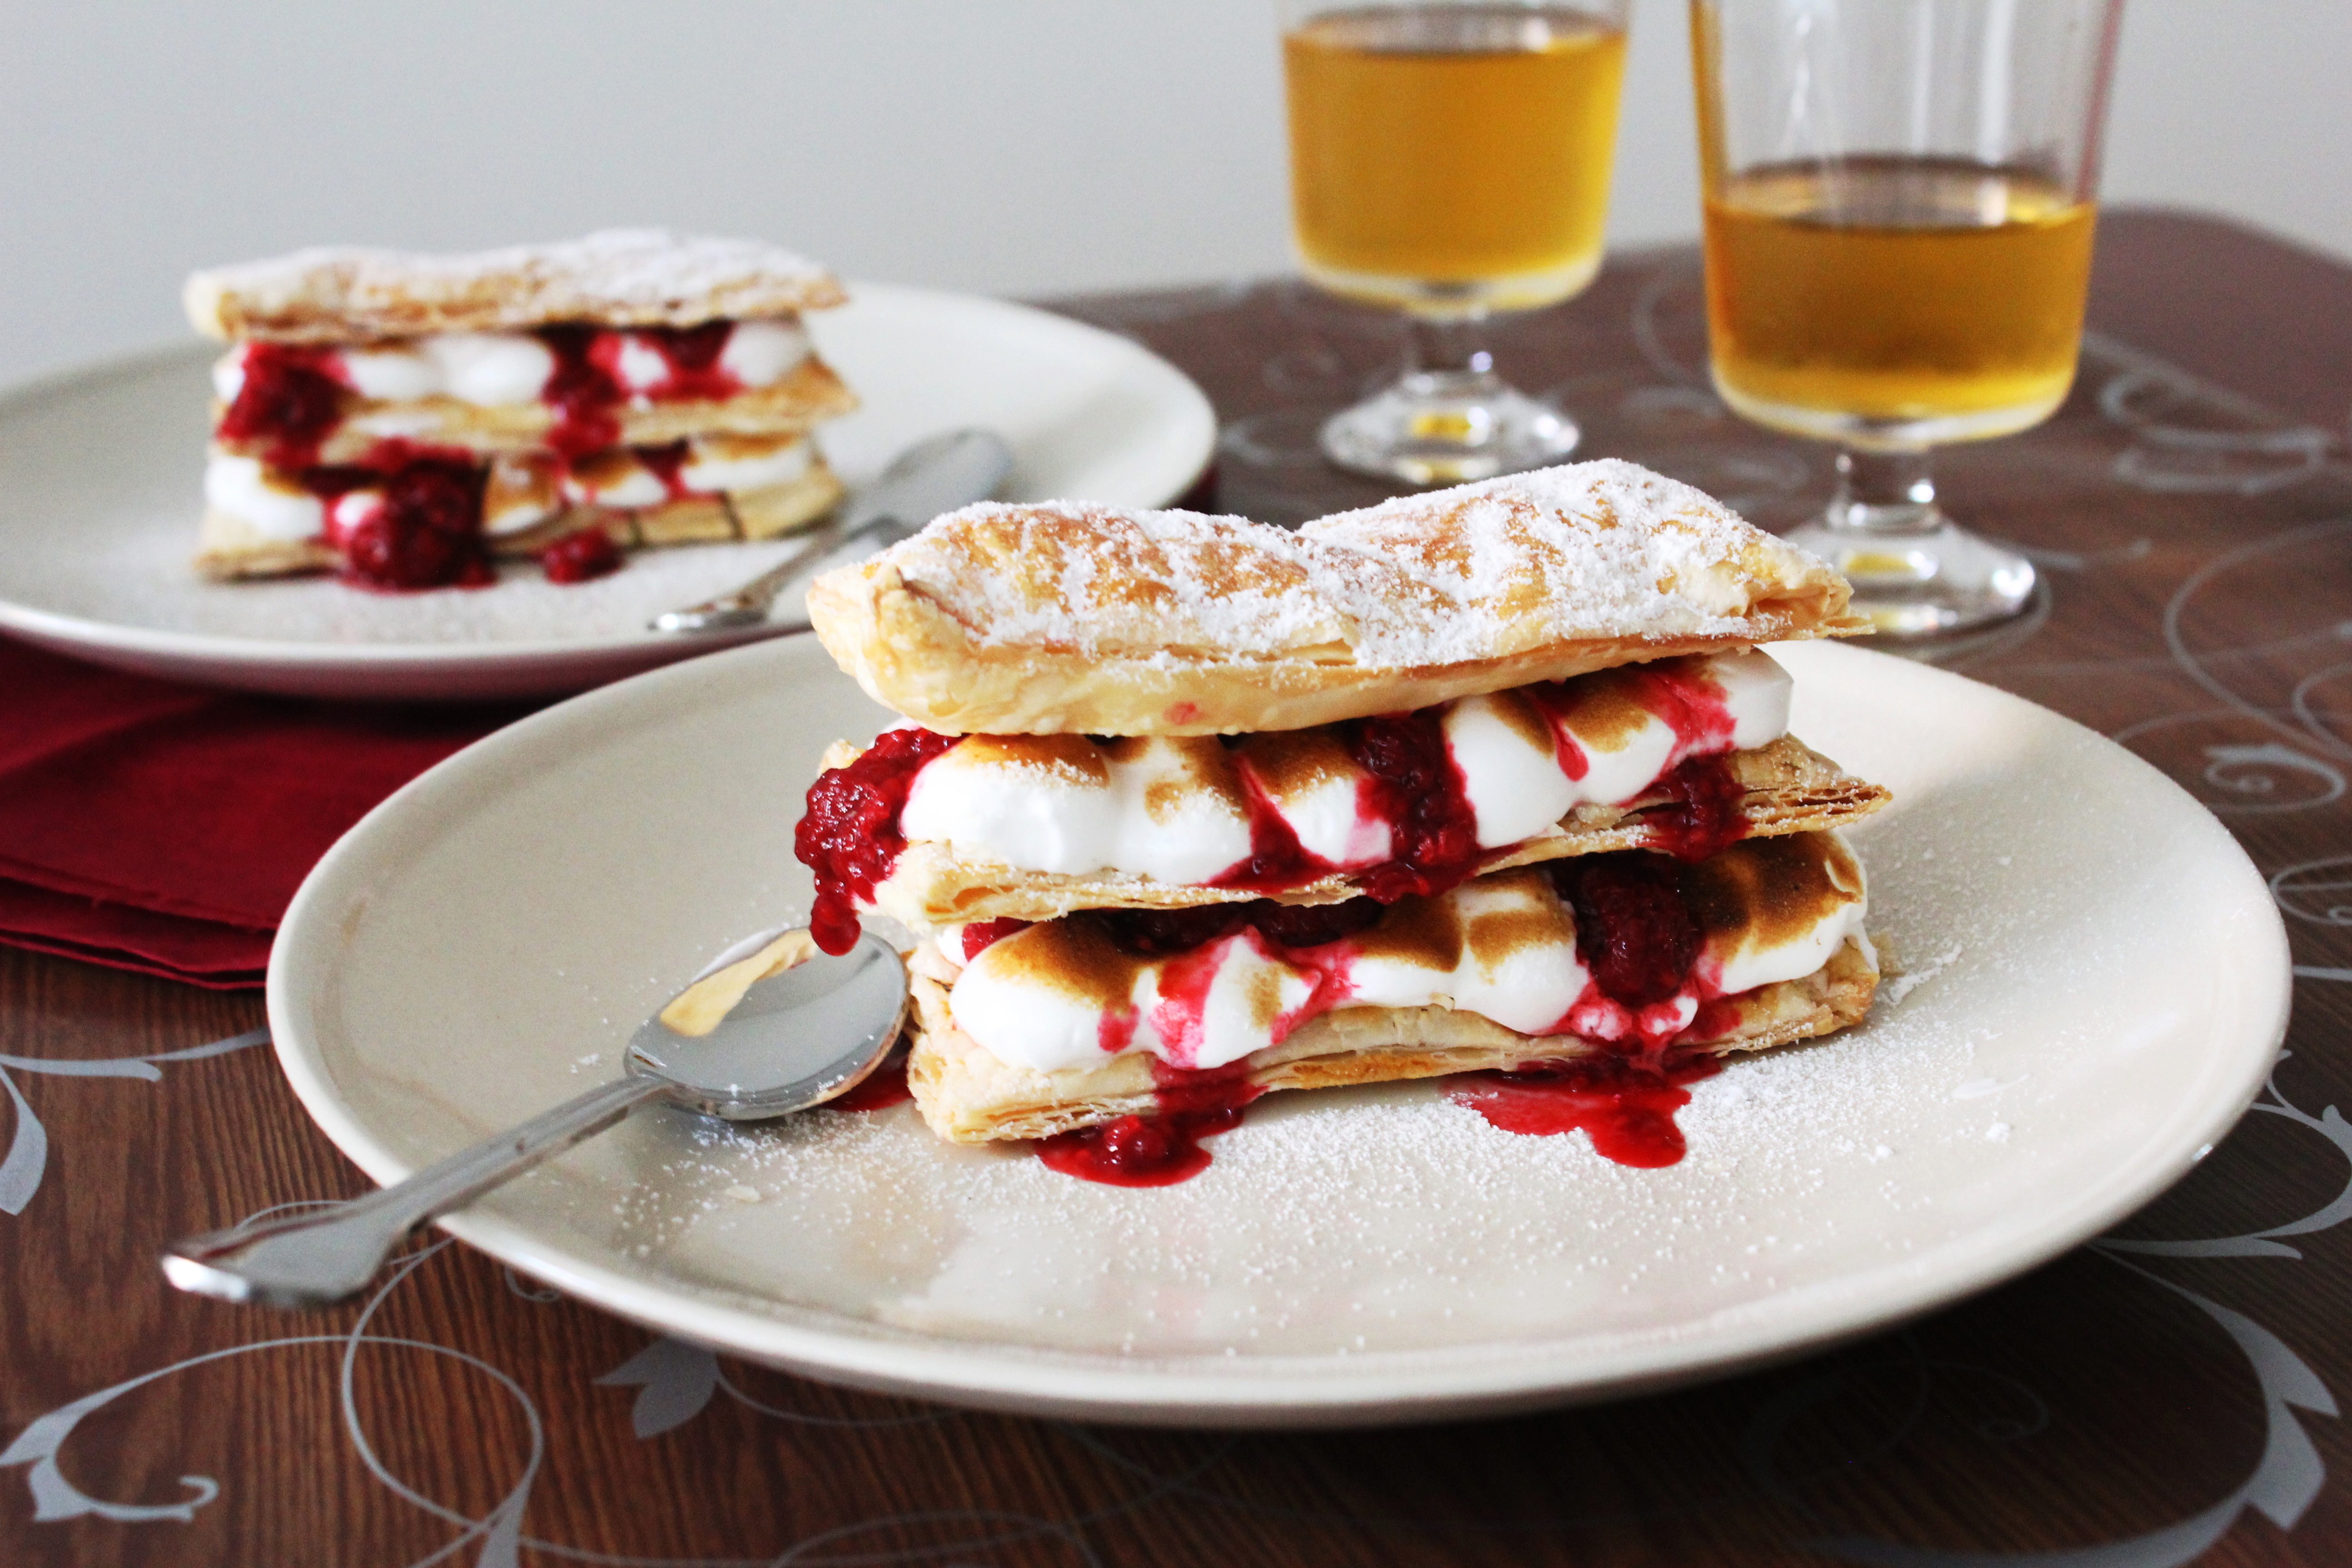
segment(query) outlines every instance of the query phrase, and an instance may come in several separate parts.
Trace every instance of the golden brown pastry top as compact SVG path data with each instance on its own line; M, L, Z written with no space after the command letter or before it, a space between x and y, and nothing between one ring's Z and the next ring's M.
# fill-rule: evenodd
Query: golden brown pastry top
M876 699L936 731L997 733L1195 734L1287 729L1390 711L1649 658L1767 641L1867 631L1867 623L1847 614L1848 586L1833 571L1687 486L1625 462L1606 459L1485 481L1311 521L1295 533L1235 518L1058 502L966 507L867 562L824 575L810 592L811 618L829 651Z
M841 304L847 296L824 267L781 247L757 241L676 235L663 230L605 230L574 240L466 254L430 255L353 247L326 247L194 273L184 287L184 302L192 323L209 337L299 342L355 342L454 331L517 331L560 321L587 321L613 327L690 326L716 320L771 317Z

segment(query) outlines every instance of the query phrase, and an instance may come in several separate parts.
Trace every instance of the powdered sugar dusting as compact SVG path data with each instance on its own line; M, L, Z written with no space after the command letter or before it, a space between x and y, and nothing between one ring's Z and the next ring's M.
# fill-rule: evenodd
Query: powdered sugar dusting
M425 254L362 247L320 247L197 273L188 282L188 306L200 329L242 334L363 337L397 334L432 317L436 325L517 328L557 321L593 320L617 325L686 325L733 316L775 314L841 302L838 281L821 265L784 247L755 240L681 235L660 229L612 229L572 240L463 254Z
M1093 654L1117 651L1182 658L1186 651L1263 654L1324 643L1345 644L1374 608L1370 595L1342 575L1331 552L1275 528L1241 519L1177 511L1129 510L1080 502L1056 501L1027 505L981 503L941 517L882 557L907 581L940 604L986 646L1040 646ZM1417 586L1391 566L1370 563L1371 587L1411 594Z
M1315 1355L1431 1350L1476 1337L1651 1331L1662 1322L1658 1289L1733 1301L1806 1283L1830 1266L1897 1265L1923 1237L1906 1216L1940 1198L1905 1169L1903 1152L1948 1137L1904 1109L1918 1082L1965 1069L1966 1040L1925 1020L1736 1062L1680 1116L1693 1152L1669 1170L1632 1170L1599 1157L1583 1136L1521 1137L1498 1131L1430 1082L1267 1097L1238 1131L1212 1140L1212 1168L1181 1186L1138 1191L1083 1184L1051 1172L1022 1147L953 1147L933 1140L910 1106L874 1114L823 1113L766 1129L698 1128L692 1151L650 1172L626 1220L675 1266L709 1263L713 1254L804 1245L808 1234L872 1238L828 1259L881 1321L922 1332L1100 1351ZM737 1184L761 1192L759 1212L727 1199ZM1854 1234L1807 1215L1827 1211L1858 1221ZM1980 1117L1962 1135L1974 1147L1986 1140Z
M1583 1140L1501 1134L1425 1084L1267 1096L1192 1184L1129 1193L1059 1178L1022 1150L945 1145L906 1107L727 1129L669 1114L638 1116L485 1202L550 1252L625 1271L683 1333L715 1305L881 1352L916 1334L938 1361L1088 1370L1097 1357L1193 1375L1220 1364L1328 1378L1337 1397L1365 1356L1381 1372L1456 1365L1501 1388L1541 1353L1551 1376L1591 1376L1635 1342L1690 1366L1922 1308L2032 1261L2186 1165L2251 1056L2266 1068L2273 1040L2247 1037L2243 1004L2269 894L2202 808L2094 735L2000 693L1905 664L1811 645L1780 651L1796 679L1799 732L1897 799L1852 833L1889 952L1949 966L1848 1035L1734 1061L1681 1114L1690 1155L1663 1172L1610 1167ZM352 998L323 1050L377 1136L426 1148L484 1133L582 1087L583 1052L614 1054L685 974L806 896L775 794L812 777L824 743L874 717L806 644L709 701L600 698L595 744L535 750L476 785L494 809L439 812L436 837L370 882L368 917L339 964ZM548 822L597 853L546 857ZM420 951L435 984L412 983Z
M2013 1063L2064 1046L2064 1027L2020 1053L2012 1028L2072 990L2113 988L2010 926L2017 908L1987 898L1976 859L1895 856L1873 887L1881 923L1899 948L1946 953L1949 984L1877 1008L1865 1025L1826 1040L1732 1059L1679 1116L1690 1154L1668 1169L1633 1170L1598 1157L1584 1136L1522 1137L1498 1131L1431 1081L1265 1097L1235 1131L1211 1140L1212 1167L1181 1186L1135 1191L1058 1176L1020 1146L952 1147L931 1136L911 1106L869 1113L822 1113L756 1129L701 1124L641 1173L622 1230L665 1273L748 1283L777 1258L793 1257L796 1299L932 1336L1120 1354L1351 1356L1579 1336L1653 1339L1706 1334L1730 1316L1881 1271L1914 1268L1948 1238L2016 1210L2050 1146L2047 1073L2027 1079ZM2011 1061L1999 1118L1956 1098L1998 1057ZM737 1185L761 1193L756 1207L730 1196ZM1857 830L1882 849L1889 834Z
M1509 652L1558 637L1737 635L1758 598L1822 574L1811 558L1748 524L1700 490L1625 461L1607 459L1513 475L1309 521L1300 531L1310 539L1400 560L1444 591L1497 652Z
M975 506L943 517L881 558L961 624L981 647L1034 647L1163 662L1323 651L1367 670L1421 669L1507 657L1562 638L1756 636L1759 602L1779 588L1822 584L1824 570L1690 488L1620 461L1570 466L1399 500L1309 523L1295 534L1238 518L1116 510L1077 502Z

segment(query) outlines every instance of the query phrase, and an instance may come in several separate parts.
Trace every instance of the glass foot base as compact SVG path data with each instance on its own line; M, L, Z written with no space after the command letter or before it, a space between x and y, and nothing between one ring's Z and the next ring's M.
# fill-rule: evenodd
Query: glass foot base
M1490 374L1458 375L1419 372L1324 422L1318 442L1329 462L1352 472L1423 486L1451 485L1561 462L1576 448L1580 434L1575 422L1554 406L1512 389Z
M1784 537L1834 566L1853 585L1853 610L1874 622L1883 636L1927 637L1996 622L2021 613L2032 595L2036 572L2031 562L1962 528L1937 510L1927 526L1897 531L1868 530L1817 520L1792 530Z

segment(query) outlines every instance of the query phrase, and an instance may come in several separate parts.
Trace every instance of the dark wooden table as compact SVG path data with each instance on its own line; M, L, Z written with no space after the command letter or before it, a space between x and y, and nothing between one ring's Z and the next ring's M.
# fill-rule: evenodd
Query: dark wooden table
M2166 770L2236 830L2289 916L2299 974L2291 1053L2256 1111L2197 1173L2118 1232L1981 1299L1818 1360L1642 1402L1486 1424L1319 1436L1150 1433L979 1415L843 1392L712 1357L551 1296L454 1244L426 1244L377 1306L305 1319L173 1294L152 1267L166 1238L291 1199L355 1194L366 1184L301 1114L258 1040L261 1001L0 951L0 1074L14 1109L0 1201L0 1563L1273 1564L1850 1563L2151 1568L2190 1562L2334 1563L2352 1560L2352 1447L2331 1391L2352 1386L2352 1131L2332 1107L2352 1100L2352 484L2343 423L2352 402L2352 269L2208 219L2141 212L2105 219L2083 373L2065 411L2031 436L1948 453L1940 467L1951 507L2036 555L2048 592L2021 622L1944 651L1951 664L2094 724ZM1828 453L1741 426L1707 392L1696 257L1675 250L1625 257L1581 300L1499 333L1503 368L1583 417L1589 455L1623 455L1696 482L1771 526L1794 521L1826 493ZM1287 521L1375 497L1312 458L1313 424L1384 367L1394 329L1280 281L1082 300L1065 309L1147 343L1195 375L1224 417L1216 500L1223 509Z

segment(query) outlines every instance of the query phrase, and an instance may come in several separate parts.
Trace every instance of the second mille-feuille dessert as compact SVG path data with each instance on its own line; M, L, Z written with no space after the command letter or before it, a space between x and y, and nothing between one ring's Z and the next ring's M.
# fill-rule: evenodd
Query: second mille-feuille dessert
M914 929L919 1022L908 1079L929 1124L948 1140L1041 1139L1166 1112L1227 1111L1257 1093L1569 1061L1601 1055L1645 1060L1762 1048L1830 1032L1862 1017L1876 983L1861 867L1836 832L1887 799L1788 734L1790 679L1756 644L1862 631L1837 575L1689 488L1622 462L1591 462L1403 499L1285 531L1237 519L1061 504L968 507L811 592L814 624L835 661L911 723L829 755L799 830L798 855L815 870L817 942L845 952L866 907Z
M633 230L471 255L431 256L362 249L320 249L194 274L184 291L188 315L200 331L232 345L215 366L215 420L198 570L222 579L336 570L362 587L403 590L488 583L491 556L537 556L558 582L609 572L625 547L774 537L816 521L842 491L809 434L815 424L854 409L856 400L814 351L799 315L844 302L840 284L815 263L771 245Z

